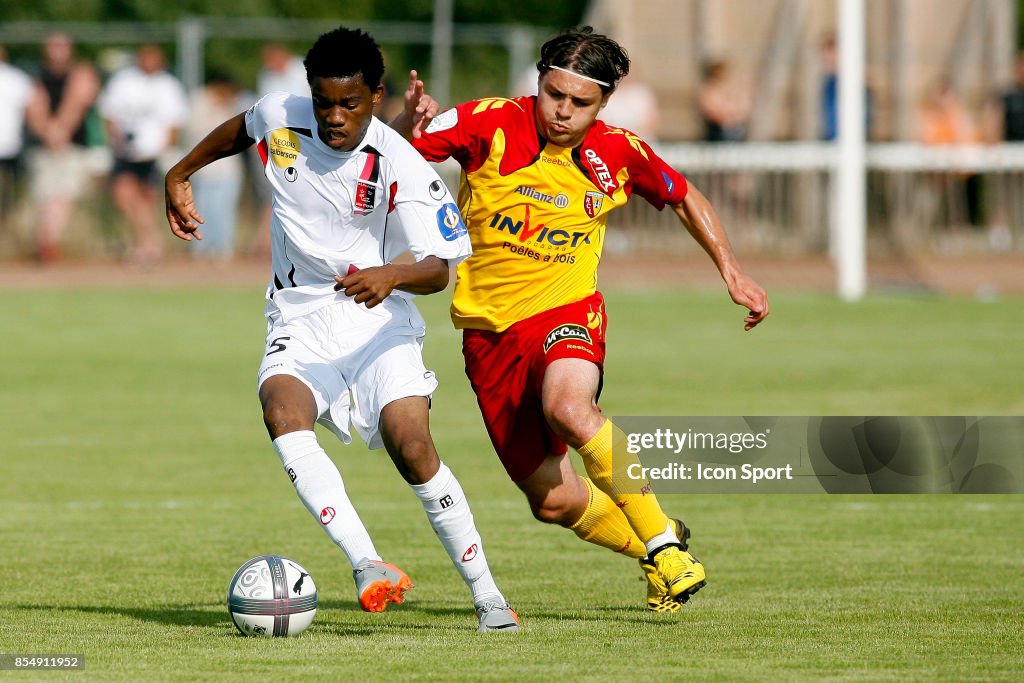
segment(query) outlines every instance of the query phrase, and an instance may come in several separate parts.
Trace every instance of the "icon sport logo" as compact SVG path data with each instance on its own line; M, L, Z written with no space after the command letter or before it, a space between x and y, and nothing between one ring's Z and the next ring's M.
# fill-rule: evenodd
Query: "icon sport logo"
M447 241L454 241L460 237L467 234L467 229L457 208L453 203L446 203L437 211L437 220L438 228L443 238Z
M544 352L547 353L556 344L563 341L576 340L583 341L589 344L593 343L588 330L583 325L575 324L564 324L557 327L549 332L544 341Z

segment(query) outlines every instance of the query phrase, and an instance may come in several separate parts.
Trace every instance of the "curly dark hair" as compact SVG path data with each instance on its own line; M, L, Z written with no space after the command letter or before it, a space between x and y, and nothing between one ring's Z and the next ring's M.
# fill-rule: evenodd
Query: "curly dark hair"
M376 89L381 83L384 70L383 56L378 45L370 35L361 30L340 27L320 36L307 53L303 63L306 69L307 81L311 83L315 77L328 78L343 78L361 74L364 81L371 91Z
M541 56L536 65L541 75L549 71L554 66L564 68L609 84L609 86L601 86L602 92L606 94L614 90L619 80L629 73L630 60L625 49L612 39L605 35L595 33L591 26L582 26L564 31L546 42L541 49Z

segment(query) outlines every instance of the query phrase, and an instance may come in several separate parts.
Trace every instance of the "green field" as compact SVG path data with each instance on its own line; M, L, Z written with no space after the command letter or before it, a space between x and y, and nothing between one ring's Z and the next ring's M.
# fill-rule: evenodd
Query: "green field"
M580 542L568 531L538 524L492 454L460 364L459 339L445 319L446 295L419 300L431 327L425 352L442 381L432 412L435 440L467 491L497 580L524 620L521 633L477 635L469 597L414 499L385 456L320 435L345 476L349 492L385 558L407 570L417 584L406 605L375 616L359 611L346 562L301 506L262 430L254 376L264 343L260 288L13 292L5 299L0 392L0 608L0 653L85 654L85 672L0 673L10 680L222 680L261 676L285 680L840 680L1019 680L1024 658L1024 499L1014 496L662 496L664 506L695 529L692 549L707 565L710 584L678 615L650 615L641 610L644 587L636 564ZM773 315L761 330L743 334L742 313L720 295L618 290L607 293L612 332L603 406L607 414L720 415L1024 415L1024 302L882 297L847 306L827 296L775 295ZM238 636L224 607L227 583L238 564L262 552L287 555L306 565L319 586L321 609L311 629L297 639L259 640Z

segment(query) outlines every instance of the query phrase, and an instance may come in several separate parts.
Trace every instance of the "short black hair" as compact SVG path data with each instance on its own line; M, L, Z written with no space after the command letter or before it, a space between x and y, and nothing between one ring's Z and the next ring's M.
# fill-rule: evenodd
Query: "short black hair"
M371 91L380 86L384 70L383 56L378 45L371 36L362 30L340 27L321 35L307 53L303 63L306 70L307 80L310 84L315 77L328 78L344 78L361 74L364 81Z
M600 86L604 95L614 90L619 80L629 73L630 60L625 49L614 40L605 35L595 33L591 26L582 26L564 31L548 41L542 46L540 59L537 63L537 68L542 75L555 66L571 70L575 72L609 84L608 86Z

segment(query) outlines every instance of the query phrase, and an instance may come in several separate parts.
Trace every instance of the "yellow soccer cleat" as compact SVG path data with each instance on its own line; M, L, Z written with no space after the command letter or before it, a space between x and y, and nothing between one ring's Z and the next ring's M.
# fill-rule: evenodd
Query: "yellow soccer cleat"
M694 558L685 552L688 548L688 542L691 532L681 520L670 518L679 542L677 547L697 568L701 577L698 585L691 585L688 590L677 591L675 595L683 594L682 598L675 597L659 572L655 562L648 558L643 558L639 560L641 567L644 571L647 582L647 595L646 602L647 610L655 612L675 612L680 610L682 605L704 584L704 573L703 566Z
M682 604L670 597L669 593L664 581L658 573L655 565L645 558L640 558L640 567L644 570L647 584L646 610L654 612L675 612L682 609Z
M669 597L684 605L706 582L706 574L702 564L678 544L667 544L653 551L649 559L654 565L667 590Z

